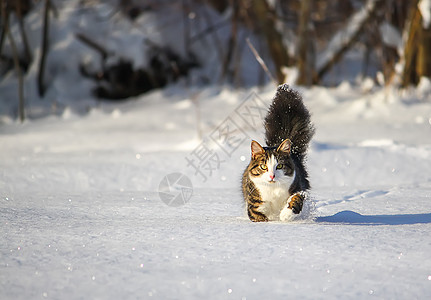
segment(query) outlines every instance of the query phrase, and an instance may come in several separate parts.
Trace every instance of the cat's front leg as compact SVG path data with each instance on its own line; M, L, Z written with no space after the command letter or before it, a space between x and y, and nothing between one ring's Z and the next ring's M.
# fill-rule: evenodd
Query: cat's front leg
M303 192L298 192L290 196L285 207L284 207L280 213L280 220L283 221L289 221L293 220L296 216L298 214L301 212L305 198L305 193Z
M259 205L254 204L249 204L248 207L247 212L250 220L254 222L267 222L268 220L268 219L263 213L259 211Z

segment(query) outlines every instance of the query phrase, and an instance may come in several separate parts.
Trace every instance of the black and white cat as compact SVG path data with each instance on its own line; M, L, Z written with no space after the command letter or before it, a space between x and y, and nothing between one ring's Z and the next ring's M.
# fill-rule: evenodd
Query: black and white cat
M265 128L266 147L262 147L257 141L251 141L251 161L243 173L242 182L242 190L247 209L248 215L251 221L257 222L277 220L286 221L293 219L295 215L301 212L306 193L310 186L307 172L304 165L307 149L314 132L314 128L310 120L310 114L304 105L301 96L287 85L287 83L279 86L264 122Z

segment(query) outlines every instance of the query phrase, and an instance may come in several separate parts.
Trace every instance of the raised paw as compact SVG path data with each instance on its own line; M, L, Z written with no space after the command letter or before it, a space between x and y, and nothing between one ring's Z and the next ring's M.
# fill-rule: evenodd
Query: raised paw
M304 196L300 193L295 193L297 194L293 194L289 199L290 200L288 206L288 208L290 208L294 214L299 214L301 211L303 206Z

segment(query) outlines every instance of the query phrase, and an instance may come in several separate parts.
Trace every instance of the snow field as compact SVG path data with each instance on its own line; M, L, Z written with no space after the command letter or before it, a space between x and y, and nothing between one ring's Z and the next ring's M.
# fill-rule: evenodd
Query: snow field
M103 104L82 118L71 111L61 117L52 117L28 122L23 125L12 123L1 127L2 154L0 180L1 192L0 295L2 299L54 298L156 299L260 299L268 297L275 299L296 298L362 298L366 297L424 299L431 291L431 263L428 258L431 247L429 232L431 224L430 145L429 139L431 110L426 102L411 104L404 97L392 103L380 103L381 92L373 93L371 102L354 89L309 89L302 92L318 129L310 150L308 164L312 184L310 214L295 222L254 224L245 217L240 191L240 176L249 158L249 144L245 141L205 183L187 166L185 158L197 146L195 108L186 91L174 87L163 92L154 92L135 101L116 106ZM207 135L239 104L250 91L233 92L228 89L209 88L201 91L202 132ZM183 172L193 181L193 196L185 206L169 207L160 200L157 191L161 178L172 172ZM258 93L260 98L269 103L275 89L269 86ZM261 142L263 131L247 130L248 134Z

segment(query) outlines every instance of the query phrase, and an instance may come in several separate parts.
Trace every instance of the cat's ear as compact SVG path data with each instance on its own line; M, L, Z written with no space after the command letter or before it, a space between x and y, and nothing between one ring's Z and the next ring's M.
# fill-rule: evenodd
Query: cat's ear
M253 140L251 143L251 149L252 157L254 158L258 155L263 154L265 150L263 148L258 142Z
M291 148L291 141L289 139L285 139L279 146L277 149L277 152L283 152L289 154L290 154Z

